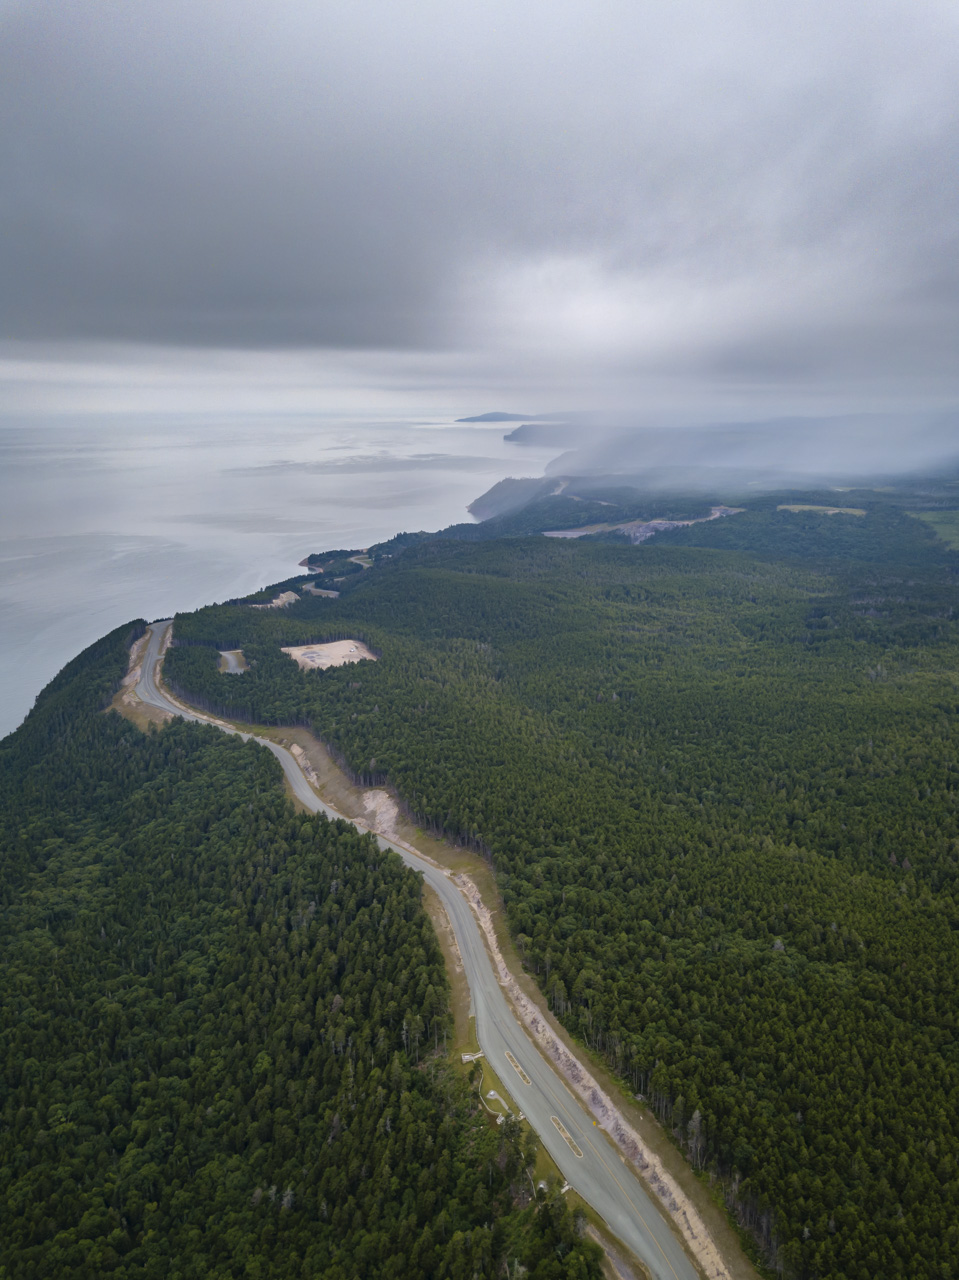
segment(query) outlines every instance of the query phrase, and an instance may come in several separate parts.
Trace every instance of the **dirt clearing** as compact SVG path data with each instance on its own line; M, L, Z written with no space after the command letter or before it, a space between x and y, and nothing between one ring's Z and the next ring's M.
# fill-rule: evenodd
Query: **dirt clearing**
M280 593L271 601L267 603L256 603L249 606L254 609L265 609L284 608L293 603L298 602L299 596L294 592L289 590Z
M865 509L855 508L834 507L819 505L789 504L780 504L776 510L787 511L797 514L807 512L830 515L843 514L861 517L866 515Z
M376 656L359 640L349 639L330 643L288 647L283 647L282 651L294 659L302 669L326 669L365 660L376 661Z

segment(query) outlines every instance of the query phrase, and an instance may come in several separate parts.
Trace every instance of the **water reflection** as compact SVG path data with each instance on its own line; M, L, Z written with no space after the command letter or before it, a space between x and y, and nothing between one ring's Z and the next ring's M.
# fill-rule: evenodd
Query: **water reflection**
M333 546L364 546L404 529L435 528L468 518L465 505L502 476L540 473L554 451L522 449L503 443L503 427L464 427L436 418L386 420L381 414L343 418L118 418L0 422L0 734L20 722L39 690L75 653L114 626L139 615L153 618L245 592L292 574L305 553Z

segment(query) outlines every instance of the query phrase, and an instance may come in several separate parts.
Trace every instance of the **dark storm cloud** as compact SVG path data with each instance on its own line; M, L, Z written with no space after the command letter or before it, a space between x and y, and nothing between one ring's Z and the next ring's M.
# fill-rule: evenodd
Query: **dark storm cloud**
M643 370L762 380L872 375L956 382L953 335L959 314L957 262L957 19L947 4L811 2L776 7L754 3L462 3L206 3L58 2L0 5L0 173L0 337L210 345L461 348L487 351L493 362L580 363L598 378Z

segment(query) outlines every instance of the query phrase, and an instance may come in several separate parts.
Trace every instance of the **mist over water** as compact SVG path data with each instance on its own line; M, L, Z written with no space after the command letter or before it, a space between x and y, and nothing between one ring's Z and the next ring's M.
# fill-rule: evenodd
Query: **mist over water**
M698 426L653 427L585 415L529 423L455 423L458 412L386 415L377 413L247 414L121 414L0 419L0 736L14 729L29 709L37 693L71 657L109 630L141 615L149 620L237 596L295 575L306 554L336 547L365 547L402 531L433 530L469 519L468 504L506 476L612 478L652 493L661 487L708 491L715 498L774 488L857 482L904 471L959 476L959 417L954 411L928 415L867 415Z
M309 553L327 548L367 546L403 530L434 529L469 518L467 504L499 479L511 474L541 474L555 448L518 449L503 442L503 426L458 426L449 416L397 417L358 413L261 418L117 416L97 419L5 420L0 424L0 736L17 727L41 689L72 656L112 628L138 616L152 619L244 593L298 573L297 563Z

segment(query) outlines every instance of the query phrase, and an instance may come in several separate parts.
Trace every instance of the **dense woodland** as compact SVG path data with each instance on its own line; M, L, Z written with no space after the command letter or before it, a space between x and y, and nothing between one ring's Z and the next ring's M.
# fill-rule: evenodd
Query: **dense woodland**
M24 726L0 745L0 1276L25 1280L55 1277L185 1277L473 1278L525 1267L536 1280L599 1280L598 1248L582 1238L563 1197L553 1189L532 1201L529 1174L537 1143L512 1119L497 1130L442 1052L448 1024L448 990L441 952L421 903L419 878L348 825L297 813L283 797L278 766L268 752L208 728L178 722L146 735L105 707L126 668L130 629L108 637L79 657L46 690Z
M729 1205L769 1264L791 1278L878 1279L959 1276L959 817L957 557L887 495L842 495L865 516L778 511L781 501L816 503L818 495L752 501L744 514L666 534L638 547L529 538L485 542L421 541L364 573L339 600L308 598L282 612L217 606L177 620L167 677L195 701L255 722L310 723L362 779L388 782L422 820L485 851L494 863L518 944L556 1014L646 1099L696 1168L721 1180ZM301 672L279 646L360 637L381 659L324 672ZM240 677L217 674L215 649L242 647L252 666Z

